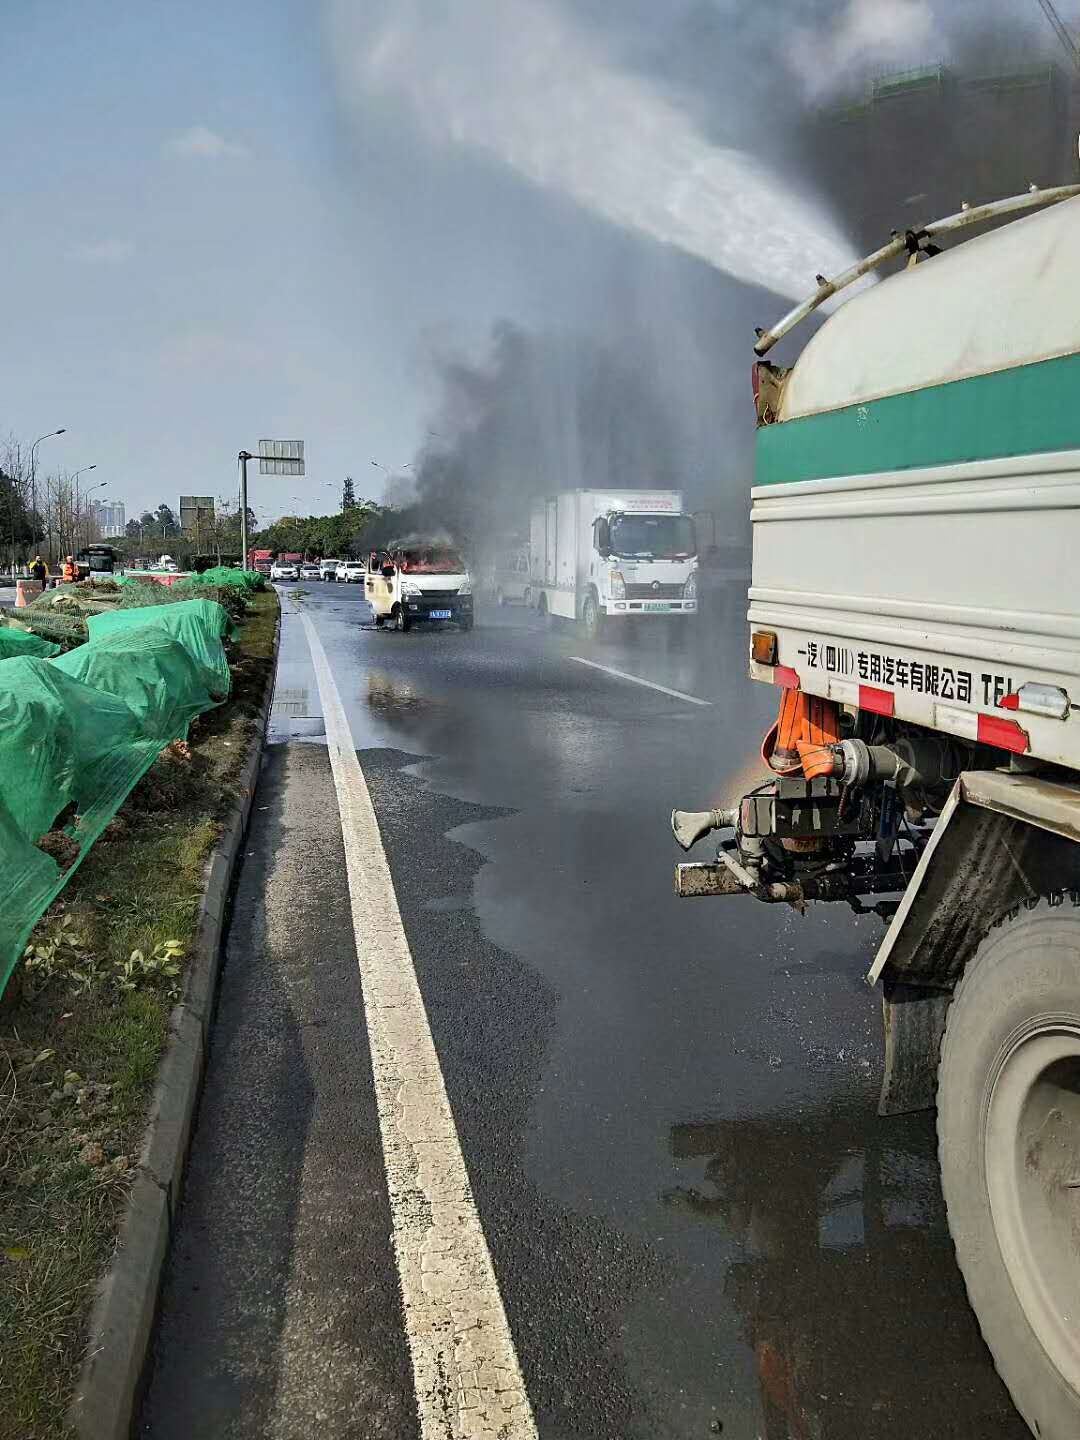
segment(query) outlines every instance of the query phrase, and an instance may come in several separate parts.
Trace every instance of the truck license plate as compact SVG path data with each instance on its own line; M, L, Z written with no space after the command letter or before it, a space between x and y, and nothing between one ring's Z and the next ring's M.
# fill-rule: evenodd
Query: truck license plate
M447 609L439 609L430 611L430 615L433 620L441 620L450 619L452 614L451 610Z
M669 604L665 602L644 602L644 608L646 611L659 612L667 612L670 608Z

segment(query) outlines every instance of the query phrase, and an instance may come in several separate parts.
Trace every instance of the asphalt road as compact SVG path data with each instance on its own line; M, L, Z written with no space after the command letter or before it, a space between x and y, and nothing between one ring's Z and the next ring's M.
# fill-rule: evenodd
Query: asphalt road
M468 1175L535 1422L542 1440L699 1440L850 1440L1026 1437L980 1343L951 1254L936 1173L932 1117L876 1118L881 1062L879 999L862 981L880 935L879 921L820 906L805 917L743 899L679 901L672 895L669 809L728 803L760 773L756 744L773 715L775 696L745 679L739 598L719 597L683 649L666 630L590 645L519 610L481 612L476 631L376 632L357 586L281 588L286 612L270 745L238 886L211 1059L139 1433L155 1437L407 1437L419 1434L408 1339L411 1305L401 1301L338 808L305 615L324 646L366 779ZM605 673L615 668L704 704Z

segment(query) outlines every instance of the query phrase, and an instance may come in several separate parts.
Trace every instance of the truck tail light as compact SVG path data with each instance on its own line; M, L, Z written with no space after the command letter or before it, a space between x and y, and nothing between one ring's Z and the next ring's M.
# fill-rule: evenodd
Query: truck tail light
M778 658L778 641L775 633L766 631L754 631L751 637L751 657L755 663L766 666L775 666Z

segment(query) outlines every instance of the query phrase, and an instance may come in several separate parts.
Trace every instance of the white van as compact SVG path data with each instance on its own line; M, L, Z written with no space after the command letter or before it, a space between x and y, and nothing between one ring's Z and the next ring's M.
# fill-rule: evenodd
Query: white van
M370 552L366 566L365 595L371 606L376 627L390 622L399 631L407 631L417 622L450 622L465 630L471 630L474 622L472 580L459 552L450 543L419 540L394 544L386 548Z

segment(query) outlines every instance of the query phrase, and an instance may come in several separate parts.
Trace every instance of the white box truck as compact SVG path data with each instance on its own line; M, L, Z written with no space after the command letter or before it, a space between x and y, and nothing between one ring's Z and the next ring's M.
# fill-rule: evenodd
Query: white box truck
M536 501L531 514L529 604L543 614L580 621L592 639L613 619L636 622L664 615L686 621L697 612L697 546L693 519L685 510L681 492L653 490L573 489Z
M834 292L887 258L910 254L907 268L849 300L812 337L791 369L756 364L757 445L749 603L751 676L776 687L780 712L761 752L775 775L729 808L673 813L674 838L685 849L720 831L715 861L676 867L679 895L750 895L771 904L834 900L889 921L867 980L881 983L886 1035L882 1114L936 1106L941 1172L950 1230L972 1305L999 1372L1033 1433L1045 1440L1080 1437L1080 589L1080 185L977 206L903 234L819 291L756 342L758 356ZM936 238L1041 205L1050 207L939 254Z

